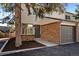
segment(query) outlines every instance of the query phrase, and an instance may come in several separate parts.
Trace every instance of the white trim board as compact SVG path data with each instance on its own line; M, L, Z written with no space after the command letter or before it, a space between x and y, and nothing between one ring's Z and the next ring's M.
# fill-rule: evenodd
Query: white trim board
M1 53L2 51L8 42L10 38L1 38L0 41L5 41L5 42L1 48L0 51Z
M0 55L4 55L8 54L21 52L26 51L34 50L44 48L48 47L57 46L59 44L53 44L52 42L52 44L44 42L38 42L38 41L36 42L46 45L42 47L31 48L25 49L16 50L10 51L1 52ZM39 38L38 39L39 41Z
M1 51L0 56L3 55L14 53L20 52L33 50L38 49L45 48L46 46L42 47L33 48L23 49L11 51L2 52Z
M1 51L0 55L4 55L9 54L21 52L34 50L39 49L40 49L48 47L53 47L51 46L42 46L44 47L39 47L33 48L23 49L10 51L2 52Z
M3 45L1 49L0 50L1 53L2 51L8 42L10 40L7 40Z

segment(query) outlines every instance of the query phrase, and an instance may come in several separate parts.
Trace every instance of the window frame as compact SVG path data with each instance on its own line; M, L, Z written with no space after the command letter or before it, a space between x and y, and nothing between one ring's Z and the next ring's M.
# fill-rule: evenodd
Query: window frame
M31 34L25 33L27 34L23 33L24 28L23 30L23 25L27 24L27 27L29 23L22 23L21 31L21 35L35 35L35 33L34 32ZM33 24L30 25L33 25L33 30L31 31L34 31L34 26Z
M72 18L68 15L65 15L65 19L70 20Z

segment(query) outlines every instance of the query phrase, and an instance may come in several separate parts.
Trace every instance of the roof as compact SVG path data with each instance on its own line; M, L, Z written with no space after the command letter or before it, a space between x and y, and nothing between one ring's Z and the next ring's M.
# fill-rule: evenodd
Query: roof
M74 22L79 22L79 20L67 20L58 18L50 17L44 17L47 18L57 20L63 21Z
M76 14L69 12L65 12L69 14L75 15Z
M41 20L36 21L34 24L41 25L43 25L51 23L60 22L59 20L51 19L47 18L43 18L41 22Z

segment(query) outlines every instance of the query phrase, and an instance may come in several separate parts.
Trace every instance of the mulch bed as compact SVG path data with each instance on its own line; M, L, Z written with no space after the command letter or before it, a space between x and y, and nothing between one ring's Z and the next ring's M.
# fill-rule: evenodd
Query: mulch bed
M6 51L11 51L16 50L25 49L32 48L46 46L44 45L33 40L34 41L24 41L22 42L22 46L18 47L15 46L15 38L11 38L13 39L10 39L8 43L6 45L3 50L3 52Z
M1 49L5 42L6 41L0 41L0 49Z

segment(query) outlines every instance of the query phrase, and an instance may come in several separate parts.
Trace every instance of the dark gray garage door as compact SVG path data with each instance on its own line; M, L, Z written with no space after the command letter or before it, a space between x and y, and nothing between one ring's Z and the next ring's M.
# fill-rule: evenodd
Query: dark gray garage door
M75 27L71 26L61 26L61 43L68 43L76 41L75 40Z

